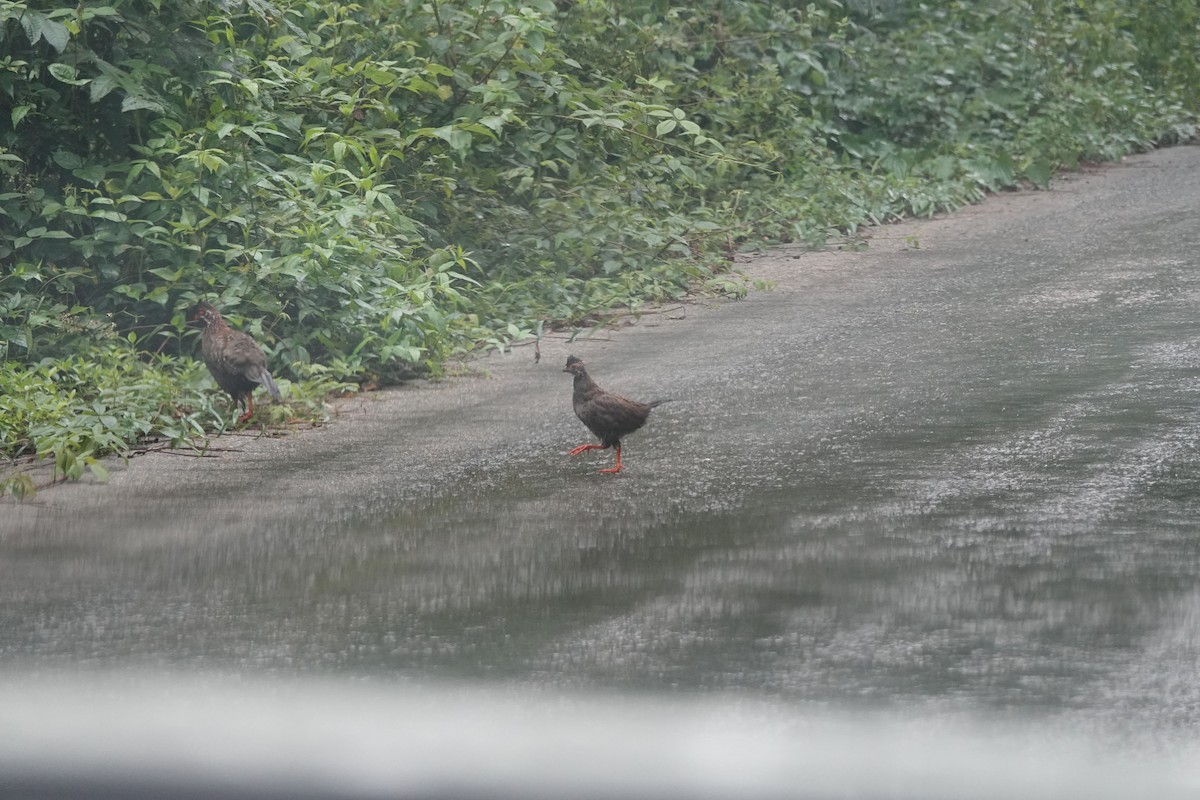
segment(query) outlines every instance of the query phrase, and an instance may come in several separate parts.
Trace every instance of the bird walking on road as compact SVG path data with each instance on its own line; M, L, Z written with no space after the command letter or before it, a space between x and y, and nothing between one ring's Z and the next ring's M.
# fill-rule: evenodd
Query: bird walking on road
M238 418L238 422L245 422L253 413L253 390L261 385L266 388L271 397L278 402L281 398L280 391L267 368L266 357L262 349L248 334L230 328L216 308L208 302L200 302L191 317L203 327L201 338L201 351L205 362L218 385L232 397L237 407L246 406L247 412Z
M648 403L642 403L605 391L594 382L587 372L584 361L574 356L569 356L564 371L574 375L573 406L577 417L601 440L601 444L584 444L572 449L568 454L573 456L589 450L615 447L616 459L615 466L598 471L602 473L617 473L622 469L621 452L621 439L642 427L646 423L650 410L668 400L655 400Z

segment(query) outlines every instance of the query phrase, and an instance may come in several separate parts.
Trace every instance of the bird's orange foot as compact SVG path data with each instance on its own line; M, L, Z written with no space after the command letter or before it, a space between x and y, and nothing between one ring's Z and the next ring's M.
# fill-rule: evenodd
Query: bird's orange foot
M586 444L575 447L567 455L574 456L587 451L595 449L604 449L603 445L591 444Z
M598 470L599 473L606 474L614 474L620 472L623 466L619 465L614 467Z

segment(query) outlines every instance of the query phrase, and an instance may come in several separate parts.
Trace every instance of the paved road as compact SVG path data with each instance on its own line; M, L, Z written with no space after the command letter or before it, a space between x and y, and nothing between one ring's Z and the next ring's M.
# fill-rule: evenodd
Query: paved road
M882 228L864 252L773 251L745 266L776 286L740 302L691 305L588 340L546 342L536 366L530 348L481 360L479 376L408 387L347 404L330 427L283 439L231 438L240 452L206 460L153 454L115 471L109 486L78 485L47 491L34 504L0 509L0 664L39 669L183 667L242 673L464 678L524 686L634 689L687 694L720 690L779 701L937 713L1025 714L1159 741L1192 740L1200 722L1200 409L1199 147L1163 150L1057 181L1052 191L1009 194L945 218ZM626 445L622 475L596 475L610 454L564 455L588 437L570 412L570 377L559 371L569 352L585 357L600 384L633 397L672 397Z

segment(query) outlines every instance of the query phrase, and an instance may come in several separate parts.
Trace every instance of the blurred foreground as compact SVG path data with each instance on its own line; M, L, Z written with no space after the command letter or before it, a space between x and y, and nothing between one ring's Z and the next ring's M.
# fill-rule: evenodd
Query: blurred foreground
M312 681L287 683L127 675L118 677L17 681L0 690L0 795L30 799L121 798L458 798L623 798L912 798L1115 799L1196 797L1200 790L1200 748L1173 756L1117 754L1075 732L1024 724L990 725L858 715L787 713L731 698L696 701L641 700L629 697L565 695L449 686L401 687Z

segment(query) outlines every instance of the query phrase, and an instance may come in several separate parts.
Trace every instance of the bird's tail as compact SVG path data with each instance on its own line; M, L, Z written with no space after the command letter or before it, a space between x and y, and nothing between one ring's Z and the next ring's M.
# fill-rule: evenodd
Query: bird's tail
M667 398L665 399L658 399L648 402L647 405L652 408L656 407L665 403L672 402L673 398Z
M269 371L264 368L258 377L258 383L266 389L274 401L281 401L281 394L279 389Z

